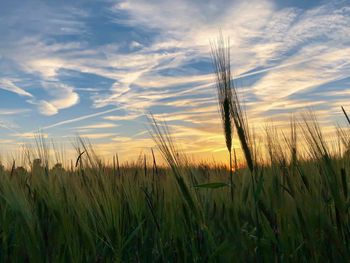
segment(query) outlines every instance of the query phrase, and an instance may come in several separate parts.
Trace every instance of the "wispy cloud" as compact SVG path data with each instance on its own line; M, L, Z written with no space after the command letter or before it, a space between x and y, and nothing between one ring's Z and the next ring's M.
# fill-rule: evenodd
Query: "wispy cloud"
M0 116L9 115L16 115L26 113L30 111L30 109L11 109L1 108L0 111Z
M111 109L99 112L86 115L80 116L75 118L69 119L52 124L44 127L41 129L45 130L60 126L68 124L77 122L91 118L99 116L120 110L118 108L114 108L112 109Z
M19 132L19 131L10 125L4 122L5 121L0 121L0 127L4 128L11 132L13 134L18 134Z
M115 135L114 133L92 133L88 134L84 133L83 134L79 134L80 137L90 139L96 139L107 138L111 137Z
M39 138L39 136L43 138L48 138L48 134L47 133L39 132L26 132L22 133L17 133L12 136L20 137L22 139L35 139Z
M103 117L103 119L113 121L129 120L133 120L139 116L140 115L134 115L130 114L128 115L123 116L119 115L115 115L107 116Z
M99 129L114 128L120 126L114 123L95 123L97 124L86 125L84 126L72 127L72 129L82 130L81 129L85 130L88 129L88 130L91 129Z
M18 94L18 95L28 97L33 97L33 95L21 88L14 84L14 82L9 79L1 79L0 77L0 89L1 89Z

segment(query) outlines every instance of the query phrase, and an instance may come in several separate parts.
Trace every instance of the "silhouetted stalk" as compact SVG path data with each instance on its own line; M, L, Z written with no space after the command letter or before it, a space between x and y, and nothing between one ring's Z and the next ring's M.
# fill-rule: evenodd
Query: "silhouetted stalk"
M188 163L184 155L179 153L167 126L165 124L161 127L157 122L151 113L150 118L151 127L150 134L157 145L161 153L168 164L172 170L180 191L188 207L191 211L196 219L197 219L199 224L203 227L203 216L202 211L195 200L196 196L192 195L190 190L182 175L183 170Z
M118 176L121 176L120 167L119 162L119 158L117 153L116 156L117 166Z
M235 125L239 140L249 169L253 174L254 166L254 162L253 158L251 140L248 125L245 114L244 113L241 106L237 91L237 89L232 80L231 79L232 84L230 86L232 91L231 92L232 95L230 111L231 111L231 116L233 120L234 125Z
M345 110L343 106L341 106L343 112L349 124L350 124L350 119Z
M250 139L248 125L239 100L236 88L231 77L229 41L225 42L222 35L220 35L216 44L212 44L212 53L213 63L216 75L216 86L218 93L218 98L224 131L226 140L226 144L230 157L230 168L231 190L231 198L233 199L232 165L231 161L232 133L232 119L238 135L245 158L251 175L254 197L254 205L257 234L257 259L260 260L260 251L261 229L258 210L258 200L259 202L258 190L256 186L255 171Z
M233 178L232 163L232 152L230 149L229 154L229 159L230 165L229 163L230 175L230 186L231 200L233 200Z
M10 177L12 178L13 177L16 165L15 160L13 160L12 167L11 168Z
M116 174L116 169L115 156L113 156L113 176L117 175Z
M153 161L153 178L155 173L158 177L158 170L156 161L153 149L151 149Z
M225 42L221 34L216 43L212 43L212 55L213 65L216 76L216 86L218 98L218 102L220 110L223 128L226 142L226 146L229 153L230 184L231 186L231 198L233 201L233 182L232 159L232 135L233 133L231 115L232 96L231 81L230 56L229 47L229 41Z
M234 171L236 172L238 169L237 158L235 148L233 148L234 158Z

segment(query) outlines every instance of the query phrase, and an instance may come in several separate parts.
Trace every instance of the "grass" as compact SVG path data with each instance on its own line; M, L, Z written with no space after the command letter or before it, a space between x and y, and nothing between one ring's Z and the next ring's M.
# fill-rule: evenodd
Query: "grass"
M270 158L269 164L257 163L253 171L255 184L253 188L250 167L238 169L235 176L235 189L232 202L230 188L217 182L224 182L229 172L225 167L197 165L190 164L184 155L177 151L175 143L164 126L155 122L153 126L153 135L170 167L157 166L155 158L146 167L142 161L129 166L108 167L99 161L85 142L81 141L77 168L66 170L59 166L50 169L45 166L45 161L36 164L31 171L17 168L0 171L0 262L7 262L149 262L230 262L235 261L318 262L322 260L340 262L348 261L350 257L349 186L350 156L347 150L340 154L331 151L313 115L305 115L302 124L291 123L291 136L283 135L285 140L273 140L275 133L269 127L266 137ZM297 149L297 136L305 138L307 154L304 158ZM347 130L343 128L339 138L348 148Z
M235 88L230 85L229 107L226 102L226 95L218 87L224 131L229 152L232 146L229 142L228 120L237 133L246 165L235 171L234 181L226 182L232 166L231 157L229 168L213 164L192 164L178 148L166 125L150 117L151 126L150 132L168 166L159 166L152 149L150 157L140 158L139 162L128 165L119 163L119 155L113 156L113 165L109 166L102 162L93 151L93 146L81 139L77 143L77 160L68 170L59 165L49 168L47 144L42 138L37 140L37 156L41 159L30 163L30 171L16 166L15 161L10 169L0 168L0 262L255 262L348 262L350 258L349 176L350 170L350 149L349 128L338 128L336 142L342 147L333 147L335 142L327 140L313 113L304 114L300 120L291 119L290 134L284 134L272 126L266 126L265 145L264 149L253 140ZM344 116L348 117L343 107Z

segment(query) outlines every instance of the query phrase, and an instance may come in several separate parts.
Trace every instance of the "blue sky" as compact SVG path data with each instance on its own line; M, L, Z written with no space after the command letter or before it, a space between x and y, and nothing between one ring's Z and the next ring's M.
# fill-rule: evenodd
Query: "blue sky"
M141 151L146 152L154 145L147 132L147 121L145 114L151 111L156 117L167 121L186 152L209 158L223 155L225 147L216 102L216 94L213 83L209 43L217 37L220 29L230 39L233 71L250 120L258 129L266 119L273 119L275 124L283 126L288 122L292 112L299 112L310 106L317 113L325 129L342 120L340 105L350 109L350 1L279 1L257 0L247 1L151 0L117 1L108 0L46 1L27 0L23 1L0 1L0 146L3 153L13 153L23 145L33 141L33 134L40 129L44 135L70 150L71 143L78 134L91 140L100 154L106 157L118 151L124 158L135 158Z

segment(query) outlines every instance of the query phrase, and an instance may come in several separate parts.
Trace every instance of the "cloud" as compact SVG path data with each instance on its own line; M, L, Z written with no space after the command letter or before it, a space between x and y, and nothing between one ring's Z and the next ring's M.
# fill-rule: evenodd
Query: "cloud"
M33 95L21 88L16 85L10 79L6 79L2 78L4 79L0 79L0 89L1 89L17 94L21 96L28 97L33 97Z
M45 88L50 95L54 97L50 102L52 105L58 109L65 109L71 107L75 105L79 102L79 95L75 92L73 87L59 83L46 82L44 85Z
M128 120L132 120L136 119L139 115L135 115L129 114L130 115L121 116L115 115L107 116L103 117L103 119L113 121Z
M232 31L225 28L224 33L231 36L233 68L241 83L253 76L258 76L258 81L246 93L248 101L253 100L249 109L255 114L262 114L272 109L279 109L278 104L270 102L279 101L287 109L292 110L296 107L289 103L289 96L344 78L350 73L347 43L349 43L349 29L346 25L350 23L350 15L349 10L336 4L325 4L309 10L304 10L296 8L285 8L277 11L271 3L263 8L261 15L253 24L247 23L260 10L254 9L248 10L249 3L233 3L226 7L224 16L209 23L209 28L205 19L190 13L200 11L200 8L189 8L192 4L186 1L180 7L187 7L190 11L184 11L180 16L175 8L171 15L175 17L182 17L179 21L170 19L170 23L164 23L169 15L160 12L165 7L157 2L136 1L117 7L127 11L131 14L130 24L142 23L152 27L165 24L160 30L177 29L177 34L164 34L169 38L177 39L178 46L195 50L197 55L206 57L205 42L209 40L212 26L228 20L229 15L235 17L235 22L227 22L226 25L231 25ZM168 77L152 74L135 83L145 86L147 80L152 86L152 78L155 85L162 87L169 85ZM181 75L173 78L183 79L187 84L191 83L191 76ZM203 83L211 83L213 78L203 78ZM171 105L185 105L179 99ZM173 115L174 120L179 113L178 119L182 119L181 114L177 111ZM203 33L192 32L191 28L194 23L196 30ZM207 34L202 43L199 34ZM188 29L192 34L180 35ZM233 9L241 6L240 14ZM189 94L195 95L198 90L194 89ZM155 11L151 16L150 10L158 10L159 7L159 12ZM236 35L232 30L240 32ZM165 98L169 93L162 94ZM199 30L205 26L206 30ZM189 85L189 91L193 86ZM185 59L182 63L186 63Z
M17 133L12 136L14 136L19 137L25 139L36 139L40 137L41 138L48 138L48 134L46 133L39 132L41 133L35 132L27 132L23 133Z
M111 137L115 135L114 133L91 133L89 134L79 134L80 137L90 139L98 139L107 138Z
M0 139L0 144L11 144L15 143L15 141L10 139L5 139L7 140Z
M51 103L44 100L41 100L37 102L33 102L34 105L35 103L38 107L38 111L43 115L51 116L56 114L58 113L58 109L52 104Z
M130 48L132 49L136 49L142 47L142 43L141 45L140 43L136 41L132 41L130 44Z
M30 99L26 101L29 103L37 106L39 112L43 115L50 116L55 115L60 111L58 110L69 108L75 105L79 102L79 95L75 92L74 92L72 87L63 84L52 82L44 82L44 86L50 95L55 98L48 100L44 100Z
M320 47L314 46L312 47L304 48L290 60L298 59L298 57L306 57L313 56L313 53L323 53L311 61L291 67L275 70L260 79L254 86L253 92L259 98L260 102L254 105L254 111L265 111L274 107L274 102L287 100L288 97L294 94L317 87L321 85L347 77L350 72L350 64L346 62L350 59L350 48L335 49L323 47L319 52Z
M44 127L41 129L49 129L60 126L72 123L81 121L87 119L99 116L119 110L119 108L114 108L112 109L106 110L104 111L91 114L89 114L74 118L70 119L69 119L52 124Z
M118 127L119 125L112 123L98 123L89 125L74 127L71 129L80 129L78 130L84 129L82 130L89 129L102 129Z
M74 88L63 84L57 77L59 69L62 69L67 61L59 55L65 52L72 52L82 50L81 42L77 41L61 41L57 38L69 38L75 35L82 35L86 33L86 29L84 20L88 17L87 9L79 9L72 5L57 5L53 3L41 3L33 1L29 1L20 5L14 5L5 3L1 5L3 12L1 19L3 26L0 27L0 34L5 35L0 44L1 56L4 61L4 69L0 74L0 80L2 75L15 75L19 82L27 87L31 87L32 93L18 87L10 80L5 78L0 83L0 88L6 89L26 97L30 98L29 103L38 105L38 111L45 115L52 115L57 114L59 110L68 108L78 103L79 99L78 93L74 92ZM35 99L33 94L41 94ZM9 67L10 63L14 64L11 68ZM39 89L43 89L44 91L38 92ZM47 92L47 97L44 96Z
M52 78L56 76L58 71L60 68L64 68L65 62L64 60L57 58L36 58L38 59L33 59L26 62L24 62L25 69L29 72L33 72L33 73L37 72L41 74L44 78Z
M9 115L16 115L25 113L30 112L30 109L11 109L1 108L0 111L0 116Z
M158 30L160 34L152 46L142 48L139 54L168 52L168 56L174 55L173 62L164 66L159 60L157 66L143 72L136 78L126 81L129 88L121 93L117 91L106 97L95 98L96 105L106 105L116 103L125 103L126 108L139 106L148 108L159 105L172 106L171 113L155 114L159 117L171 122L185 121L184 127L192 129L196 125L203 129L211 122L219 124L215 119L217 108L208 106L215 98L215 92L212 88L213 78L211 74L181 71L181 67L186 67L194 57L206 59L210 57L208 43L217 33L219 28L223 25L224 34L230 36L232 47L232 65L238 85L242 85L245 90L243 97L248 106L248 116L261 121L269 114L280 116L286 112L311 106L331 108L333 97L321 98L315 101L302 97L302 93L344 78L350 74L348 48L350 15L349 10L338 3L325 3L312 9L288 8L277 9L272 2L257 3L231 2L222 9L223 3L219 1L216 9L225 11L218 16L214 7L210 7L210 2L182 1L179 5L169 1L127 1L114 6L115 13L127 12L129 20L123 22L131 26L143 25ZM184 136L191 136L188 131ZM121 117L115 116L116 121ZM182 85L187 87L181 90ZM197 109L198 113L192 113ZM217 129L221 128L218 124Z
M4 121L0 121L0 127L4 128L11 132L11 134L16 134L20 132L16 129L18 127L12 127L14 126L13 123L9 123Z

